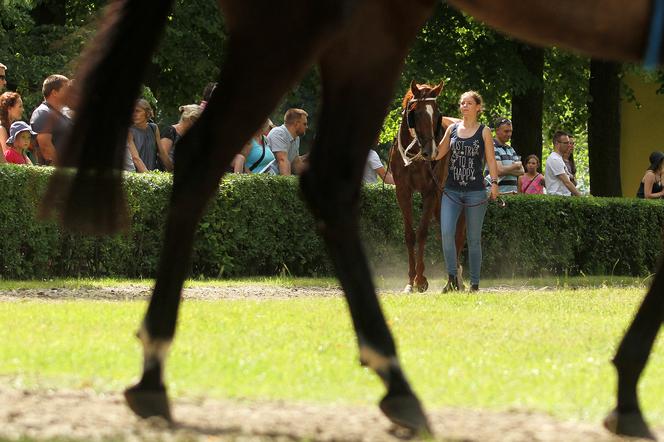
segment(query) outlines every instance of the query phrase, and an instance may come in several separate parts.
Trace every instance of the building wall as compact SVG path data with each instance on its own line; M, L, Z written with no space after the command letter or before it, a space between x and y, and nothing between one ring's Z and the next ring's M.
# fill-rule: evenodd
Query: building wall
M664 95L655 93L660 84L654 82L650 82L632 75L626 75L623 81L634 90L635 98L641 105L640 110L632 103L623 100L621 108L621 176L622 192L624 197L635 197L640 182L649 164L648 158L651 152L657 150L664 151Z

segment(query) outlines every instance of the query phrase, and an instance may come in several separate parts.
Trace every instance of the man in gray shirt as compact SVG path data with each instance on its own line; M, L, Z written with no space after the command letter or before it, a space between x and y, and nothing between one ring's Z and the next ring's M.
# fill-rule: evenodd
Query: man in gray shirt
M58 152L73 123L64 110L66 97L70 82L68 78L62 75L56 75L48 76L44 81L42 91L44 100L33 112L30 121L33 131L37 132L38 156L38 161L40 165L51 165L56 162Z
M274 154L276 160L271 169L277 174L284 175L300 174L303 170L306 156L299 156L300 137L305 134L308 125L307 112L301 109L293 108L285 113L284 120L284 124L271 130L267 137L267 142Z

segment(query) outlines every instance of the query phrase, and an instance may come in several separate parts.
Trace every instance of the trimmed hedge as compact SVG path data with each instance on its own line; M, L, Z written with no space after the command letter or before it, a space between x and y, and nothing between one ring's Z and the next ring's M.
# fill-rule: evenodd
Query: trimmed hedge
M569 198L542 196L506 196L507 207L490 204L483 231L483 276L538 275L568 273L645 275L654 271L662 248L662 226L664 222L664 202L616 198ZM35 221L36 206L53 169L4 165L0 169L0 235L0 274L2 278L39 278L88 276L153 277L157 265L171 184L170 174L128 174L125 185L132 219L131 231L113 237L99 238L66 233L53 222ZM220 277L289 273L295 275L330 275L332 271L322 243L316 234L313 221L300 198L296 178L242 175L223 179L219 192L199 226L191 268L191 276ZM363 189L361 230L371 262L375 267L392 268L405 275L407 271L401 216L392 186L370 185ZM438 226L433 222L426 253L427 267L442 269L443 263Z

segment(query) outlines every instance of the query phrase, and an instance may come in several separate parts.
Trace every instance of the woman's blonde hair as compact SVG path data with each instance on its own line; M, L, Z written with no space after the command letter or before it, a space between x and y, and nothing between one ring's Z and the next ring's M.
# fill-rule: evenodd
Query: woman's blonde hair
M146 115L147 120L154 118L154 112L151 106L147 100L143 99L137 99L135 103L135 107L138 107L145 111Z
M180 117L180 122L187 121L195 122L201 115L203 110L201 106L197 104L190 104L188 105L184 105L179 107Z

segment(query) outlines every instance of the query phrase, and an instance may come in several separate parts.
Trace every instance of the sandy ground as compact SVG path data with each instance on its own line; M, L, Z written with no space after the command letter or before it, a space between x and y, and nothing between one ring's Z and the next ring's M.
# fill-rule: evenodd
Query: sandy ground
M169 426L159 419L139 420L128 410L120 393L100 394L90 390L25 390L11 387L0 379L0 440L17 440L24 438L40 441L220 441L283 441L304 440L327 441L403 441L405 434L396 431L376 407L318 404L293 402L224 400L201 398L177 399L172 406L177 425ZM626 440L611 435L598 424L564 421L545 414L518 410L505 412L459 409L428 409L436 440L447 441L564 441L577 442ZM0 302L16 302L27 299L40 299L51 301L61 299L126 300L147 298L150 292L147 287L128 286L120 288L78 289L41 289L0 291ZM268 286L220 287L189 288L184 291L185 298L208 299L289 298L307 296L341 296L341 291L333 288L288 288ZM658 430L659 439L664 440L664 427Z
M332 441L400 441L405 435L396 433L391 425L380 413L376 407L359 407L271 401L230 401L206 399L183 399L175 401L173 411L177 422L172 428L160 419L138 420L125 406L120 394L99 394L86 390L25 391L0 387L0 437L15 440L25 436L39 441L57 438L74 441L220 441L225 440L250 441L259 440L280 441L303 440ZM496 412L456 409L438 409L428 411L438 441L447 441L611 441L626 440L610 435L598 425L558 420L548 415L522 411ZM659 431L660 438L664 437L664 431Z

